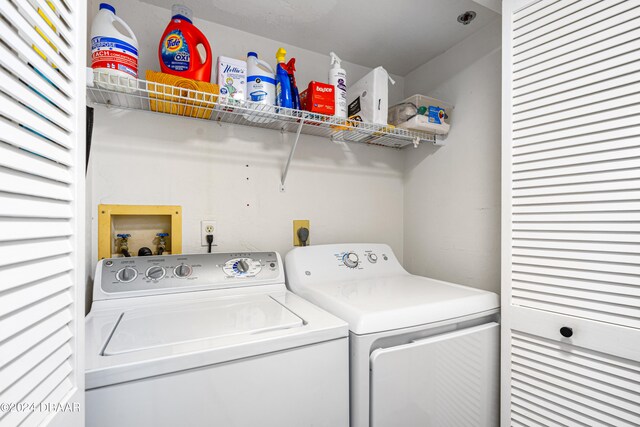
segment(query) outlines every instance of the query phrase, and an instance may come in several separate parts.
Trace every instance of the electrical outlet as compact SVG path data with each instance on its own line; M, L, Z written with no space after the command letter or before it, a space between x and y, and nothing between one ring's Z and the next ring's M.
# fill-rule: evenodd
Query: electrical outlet
M296 246L302 246L302 244L299 239L297 233L298 229L302 228L302 227L306 228L310 231L310 221L308 220L293 220L293 245ZM306 243L308 246L310 243L311 237L311 233L309 233L309 238Z
M206 239L207 234L213 234L214 238L213 246L217 245L216 244L216 238L217 230L216 221L203 220L201 223L201 246L208 246Z

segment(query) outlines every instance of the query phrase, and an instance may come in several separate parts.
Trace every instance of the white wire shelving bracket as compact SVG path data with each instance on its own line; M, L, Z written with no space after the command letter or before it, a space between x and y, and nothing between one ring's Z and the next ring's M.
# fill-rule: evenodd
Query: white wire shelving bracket
M225 123L277 130L283 133L295 133L295 138L282 174L280 188L283 192L291 163L301 134L313 135L327 138L334 142L355 143L398 149L409 146L417 147L424 142L437 143L436 135L424 132L420 132L352 120L247 101L241 101L219 96L215 94L138 79L112 76L103 71L88 69L87 94L89 102L116 108L147 111L215 121L220 124Z
M285 185L290 165L294 155L299 139L302 130L305 122L304 118L300 120L293 145L292 145L285 167L281 179L280 191L283 192L285 191Z

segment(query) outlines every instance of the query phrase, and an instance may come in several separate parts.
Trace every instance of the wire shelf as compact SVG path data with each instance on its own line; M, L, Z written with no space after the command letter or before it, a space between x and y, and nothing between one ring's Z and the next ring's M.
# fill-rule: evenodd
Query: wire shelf
M92 77L87 84L87 96L91 102L119 108L152 111L162 114L168 114L214 120L214 121L318 136L329 138L334 141L361 143L372 145L399 148L411 145L417 146L423 142L436 143L436 135L375 124L343 119L337 117L253 102L237 100L215 94L138 79L112 76L101 70L92 70Z

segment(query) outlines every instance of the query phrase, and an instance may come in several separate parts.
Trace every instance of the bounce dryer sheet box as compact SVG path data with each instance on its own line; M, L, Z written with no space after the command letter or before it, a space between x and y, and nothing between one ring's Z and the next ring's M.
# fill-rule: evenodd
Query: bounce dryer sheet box
M312 81L309 84L307 89L300 94L300 101L302 109L316 113L328 115L335 115L335 88L333 85Z
M217 80L219 87L219 91L220 95L243 101L245 100L246 92L247 66L246 61L239 60L223 56L219 56L217 62Z
M387 126L388 106L388 82L394 83L386 70L382 67L377 67L355 83L349 86L347 90L348 112L348 117L353 120L383 125Z

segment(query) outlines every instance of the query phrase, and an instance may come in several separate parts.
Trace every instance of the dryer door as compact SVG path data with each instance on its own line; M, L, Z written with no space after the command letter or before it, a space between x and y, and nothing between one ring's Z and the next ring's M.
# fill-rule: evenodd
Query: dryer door
M377 349L370 355L371 381L371 427L399 426L445 426L449 425L488 426L497 426L499 419L499 325L494 322L487 324L414 341L410 343L394 347Z

